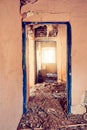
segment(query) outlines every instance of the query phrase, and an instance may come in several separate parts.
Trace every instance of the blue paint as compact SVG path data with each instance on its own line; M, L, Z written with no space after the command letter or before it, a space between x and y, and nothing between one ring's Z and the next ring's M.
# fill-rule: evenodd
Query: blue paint
M71 26L69 22L23 22L22 25L23 30L22 37L22 54L23 52L22 57L23 73L23 113L26 113L27 111L26 105L27 103L27 89L26 78L27 80L26 75L26 56L25 58L26 54L25 56L26 48L26 32L25 28L27 24L31 25L32 24L65 24L67 27L67 112L68 114L71 113L71 107L72 101L71 103L72 99L71 101L72 97L72 77L71 62L71 51L72 43L71 30Z
M34 24L66 24L66 25L70 23L66 21L67 22L23 22L27 25L28 23L29 25Z
M71 113L71 109L72 101L71 99L72 95L72 76L71 63L71 52L72 42L71 31L71 27L70 23L67 23L67 99L68 97L67 104L67 112L68 114Z
M26 34L25 25L27 24L23 23L22 24L22 63L23 77L23 113L24 115L27 111L26 105L27 101L27 96L26 98L27 93L27 89L26 78Z

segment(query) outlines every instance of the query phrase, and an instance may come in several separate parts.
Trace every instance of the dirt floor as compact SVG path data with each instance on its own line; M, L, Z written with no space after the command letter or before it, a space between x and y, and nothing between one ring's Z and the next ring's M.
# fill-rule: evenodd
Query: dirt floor
M87 130L87 122L85 119L84 121L83 115L74 115L72 114L68 115L66 114L67 106L67 102L66 85L63 83L59 83L55 82L51 83L47 83L43 82L45 83L37 84L30 90L30 95L27 106L27 113L23 115L18 126L18 128L17 130L27 129L30 130Z

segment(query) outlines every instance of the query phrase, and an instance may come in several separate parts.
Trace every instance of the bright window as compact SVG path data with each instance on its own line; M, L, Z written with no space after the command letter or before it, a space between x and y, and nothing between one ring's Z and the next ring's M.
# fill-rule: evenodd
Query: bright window
M43 47L42 50L42 63L55 63L56 61L55 48L56 47Z

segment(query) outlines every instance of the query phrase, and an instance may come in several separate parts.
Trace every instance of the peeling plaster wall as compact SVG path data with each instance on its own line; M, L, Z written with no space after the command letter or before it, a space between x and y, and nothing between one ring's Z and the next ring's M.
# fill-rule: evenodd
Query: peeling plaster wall
M21 20L19 12L20 2L19 0L13 0L15 1L9 0L4 0L0 1L0 130L16 130L17 126L22 114L22 75L22 50L21 33Z
M22 13L28 11L29 9L37 12L38 11L40 12L33 15L30 17L24 19L24 21L34 21L46 22L44 21L57 22L55 21L59 22L69 21L71 25L72 30L72 113L82 113L84 112L84 109L81 105L85 91L86 89L87 91L87 59L86 61L87 55L87 25L86 27L87 21L87 0L66 0L47 0L41 0L33 4L28 4L22 8ZM78 112L78 108L80 108L79 111L80 112ZM41 12L42 10L42 14Z

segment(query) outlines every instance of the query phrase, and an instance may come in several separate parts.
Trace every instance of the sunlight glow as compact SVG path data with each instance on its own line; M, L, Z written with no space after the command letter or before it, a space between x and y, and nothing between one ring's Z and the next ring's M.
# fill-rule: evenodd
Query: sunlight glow
M43 47L42 50L42 63L56 63L56 56L55 47Z

